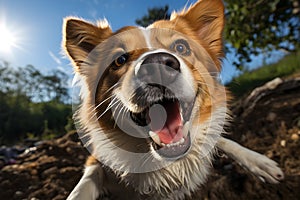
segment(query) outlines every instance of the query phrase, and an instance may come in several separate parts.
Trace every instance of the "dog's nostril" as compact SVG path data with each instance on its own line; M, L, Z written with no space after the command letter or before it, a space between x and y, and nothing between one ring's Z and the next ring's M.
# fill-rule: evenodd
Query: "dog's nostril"
M178 71L180 70L179 63L180 62L176 61L174 62L173 60L169 60L164 64L167 66L169 66L165 68L169 71L175 70Z
M166 66L169 66L165 68L169 69L172 68L172 70L180 71L180 64L178 60L173 56L169 54L165 54L167 55L163 55L161 59L163 61L160 63Z

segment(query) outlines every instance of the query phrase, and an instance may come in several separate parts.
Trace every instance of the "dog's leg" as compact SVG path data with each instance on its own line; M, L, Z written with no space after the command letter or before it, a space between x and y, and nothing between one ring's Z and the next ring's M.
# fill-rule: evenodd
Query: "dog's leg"
M98 197L100 192L100 188L102 188L103 184L103 170L100 165L101 164L95 164L86 167L83 176L80 180L79 182L68 197L67 200L96 200Z
M270 159L263 155L253 151L244 147L243 147L235 142L225 138L221 137L218 142L217 145L218 148L224 151L227 155L235 160L241 165L250 171L264 181L265 180L271 183L277 183L284 178L283 172L281 170L276 162Z

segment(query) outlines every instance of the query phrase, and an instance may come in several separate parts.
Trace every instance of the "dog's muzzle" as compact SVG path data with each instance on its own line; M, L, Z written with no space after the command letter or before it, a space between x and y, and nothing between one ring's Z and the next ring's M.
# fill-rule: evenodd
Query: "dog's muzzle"
M191 147L191 141L189 131L189 122L193 107L195 98L185 101L181 99L184 95L180 87L184 87L184 79L182 77L180 61L173 55L165 52L147 54L136 72L134 80L138 86L135 91L130 101L138 107L141 112L131 112L131 118L139 126L149 127L149 135L152 140L152 145L156 152L161 156L168 159L177 159L185 155Z

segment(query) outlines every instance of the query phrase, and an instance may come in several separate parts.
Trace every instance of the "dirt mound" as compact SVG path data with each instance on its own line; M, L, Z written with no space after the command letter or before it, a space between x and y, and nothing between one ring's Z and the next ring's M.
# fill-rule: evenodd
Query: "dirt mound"
M233 104L232 108L233 112L233 122L229 130L230 134L228 137L251 149L261 153L278 162L285 175L285 180L276 185L264 183L243 169L236 163L229 159L225 156L221 159L217 159L215 163L213 172L208 182L197 195L204 199L216 200L225 199L264 199L268 200L283 199L289 200L294 199L300 199L300 123L300 77L287 80L275 79L261 87L257 88L248 96ZM199 199L195 197L192 199Z
M237 141L245 146L264 154L270 158L278 162L285 174L285 180L281 183L274 185L263 182L244 170L236 163L229 159L220 152L221 158L217 158L214 164L214 168L208 182L190 199L271 199L300 199L300 108L300 78L292 78L294 79L284 81L277 79L270 83L253 91L249 96L233 104L232 108L233 112L233 123L228 129L232 134L227 136ZM34 151L19 157L16 164L7 166L1 169L0 174L0 199L47 199L52 200L65 199L68 194L76 184L82 175L83 165L88 153L81 145L75 132L72 132L59 139L44 142Z
M16 164L5 166L0 172L0 199L13 199L11 200L28 199L35 200L40 199L47 200L45 199L54 200L65 199L68 194L81 177L84 163L88 153L81 145L76 132L71 132L63 137L55 140L44 142L31 152L21 155L18 159Z

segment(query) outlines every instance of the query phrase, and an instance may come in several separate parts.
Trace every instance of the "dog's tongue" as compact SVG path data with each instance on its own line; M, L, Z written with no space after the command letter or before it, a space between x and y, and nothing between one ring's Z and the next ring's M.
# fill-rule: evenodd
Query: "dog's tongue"
M162 123L160 119L162 114L163 113L156 112L153 114L150 113L150 117L151 121L150 126L153 132L155 132L159 137L162 143L167 144L178 142L182 137L183 139L182 126L182 121L179 108L179 104L176 100L175 102L170 101L162 104L164 108L167 116L166 115L165 123L164 125L160 124Z

